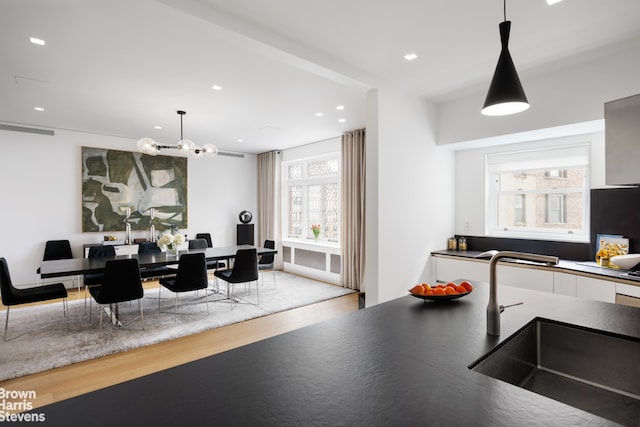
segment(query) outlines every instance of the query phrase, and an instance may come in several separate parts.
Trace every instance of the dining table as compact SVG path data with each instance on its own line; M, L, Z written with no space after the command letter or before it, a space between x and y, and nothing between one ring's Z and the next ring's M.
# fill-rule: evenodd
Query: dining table
M164 252L120 255L104 257L63 259L42 261L40 268L40 274L42 279L67 276L102 273L107 262L116 259L137 258L140 269L163 266L178 266L181 254L204 253L207 261L215 261L226 260L229 266L229 260L234 258L238 250L247 249L256 249L257 256L277 253L276 249L247 245L235 245L220 247L212 247L204 249L191 249L181 250L174 254L170 252ZM103 307L108 317L114 325L121 326L116 305L115 310L111 307ZM227 299L232 298L227 288Z
M100 273L104 270L106 262L110 260L117 259L136 258L141 268L175 265L179 263L180 256L183 254L204 252L207 261L225 260L229 260L234 258L237 251L243 249L256 249L258 255L277 253L276 249L262 247L251 245L231 245L233 246L213 247L202 249L194 249L178 251L175 255L168 252L123 255L119 255L101 258L76 258L57 260L42 261L40 268L40 274L42 278L51 278L85 274Z

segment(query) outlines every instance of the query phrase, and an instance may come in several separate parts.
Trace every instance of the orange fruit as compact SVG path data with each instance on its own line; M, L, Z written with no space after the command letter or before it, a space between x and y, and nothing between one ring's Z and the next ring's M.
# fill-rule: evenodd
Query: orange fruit
M460 287L461 286L465 288L467 292L471 292L473 290L473 286L468 281L464 281L460 283Z
M436 288L444 288L444 285L443 284L440 284L436 285Z
M434 295L445 295L445 291L444 288L440 287L436 287L434 290Z
M445 294L448 295L456 294L457 292L454 287L450 286L447 286L443 289L445 290Z
M433 288L429 290L424 294L427 295L434 295L434 290Z
M452 282L448 282L445 286L445 288L448 286L450 286L454 288L455 288L456 285L457 287L456 283Z
M417 295L424 295L424 288L420 285L415 285L410 291L412 294Z
M459 285L458 285L455 287L458 293L464 293L468 292L463 286Z
M431 286L429 284L425 283L424 282L421 286L423 287L425 293L430 290L431 290Z

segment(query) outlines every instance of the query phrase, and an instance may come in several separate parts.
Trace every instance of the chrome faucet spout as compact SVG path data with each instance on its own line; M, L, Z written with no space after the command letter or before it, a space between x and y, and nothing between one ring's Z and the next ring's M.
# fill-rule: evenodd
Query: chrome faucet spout
M550 265L556 265L559 261L558 257L543 255L510 251L501 251L493 255L490 261L490 293L489 302L487 308L487 335L500 336L500 315L501 311L498 303L497 292L497 285L496 270L497 262L501 259L516 259L542 263Z

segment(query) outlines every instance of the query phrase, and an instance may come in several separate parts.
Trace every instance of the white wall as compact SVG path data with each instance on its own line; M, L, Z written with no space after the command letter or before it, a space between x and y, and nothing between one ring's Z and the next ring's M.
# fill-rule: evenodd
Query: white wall
M491 153L503 152L507 150L522 150L587 142L591 142L591 151L590 184L591 188L600 188L605 187L604 158L605 149L604 144L604 132L598 133L516 144L511 144L507 146L496 146L470 150L460 150L455 153L455 234L471 236L485 236L485 230L485 155Z
M489 84L472 95L438 105L437 140L439 144L448 144L559 126L596 120L604 118L604 103L613 100L640 93L640 47L636 45L613 48L608 56L577 64L545 74L519 73L531 107L525 112L509 116L488 117L479 113Z
M0 240L0 256L7 259L14 285L34 284L36 277L35 273L41 261L46 240L70 239L75 258L80 257L82 244L101 242L105 233L82 233L81 225L81 146L87 146L135 151L136 140L55 129L55 136L48 136L0 130L0 182L2 186L0 216L3 231ZM236 227L239 212L246 209L254 213L254 223L257 210L257 194L256 155L247 155L243 158L220 156L213 159L188 160L188 228L182 231L192 237L198 232L211 232L216 246L231 245L236 243ZM134 237L147 237L147 232L134 230ZM124 230L119 233L108 233L124 238Z
M368 94L367 103L367 230L366 267L365 282L366 302L368 306L406 295L408 289L417 283L430 280L430 252L445 247L447 236L453 232L454 190L454 155L448 148L435 146L435 116L433 107L425 101L392 90L378 89Z

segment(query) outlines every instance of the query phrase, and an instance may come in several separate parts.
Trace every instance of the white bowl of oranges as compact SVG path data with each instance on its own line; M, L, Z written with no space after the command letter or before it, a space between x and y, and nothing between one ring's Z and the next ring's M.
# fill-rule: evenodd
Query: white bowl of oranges
M456 299L468 295L473 291L473 287L471 283L467 281L463 281L458 284L451 282L444 284L438 284L434 286L424 283L413 286L409 291L410 295L421 299L439 301Z

